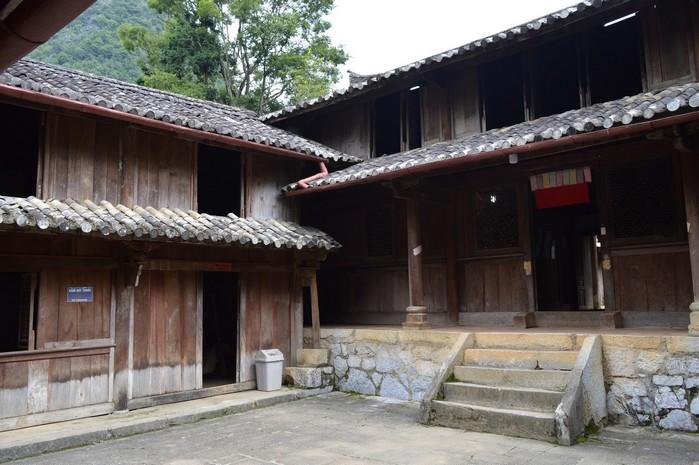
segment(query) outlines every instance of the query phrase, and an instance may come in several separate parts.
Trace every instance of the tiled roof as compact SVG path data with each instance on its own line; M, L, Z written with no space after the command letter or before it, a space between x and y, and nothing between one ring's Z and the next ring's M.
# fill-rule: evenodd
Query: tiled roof
M417 166L432 164L433 168L439 168L440 164L450 160L472 156L514 147L521 147L541 141L565 138L576 134L592 132L652 119L659 119L671 113L691 112L696 113L699 121L699 110L693 110L699 106L699 83L691 83L680 86L675 86L659 91L645 93L537 119L508 127L496 129L443 142L401 153L379 157L331 173L327 176L309 183L309 190L315 187L346 183L350 181L375 177L379 180L382 175L396 177L401 175L400 171L409 170ZM284 191L295 190L299 188L297 183L285 187Z
M99 106L122 112L194 129L315 156L331 161L356 162L360 159L342 153L284 130L267 125L254 112L222 104L200 100L78 71L71 70L23 58L0 75L0 83L92 105Z
M279 220L258 220L251 218L242 218L232 214L224 217L176 209L145 207L136 206L129 208L119 204L115 206L106 201L96 204L88 200L80 202L71 199L61 200L41 200L34 197L23 198L0 196L0 227L26 230L81 234L123 240L141 240L203 244L232 245L278 249L317 250L327 251L339 249L340 245L330 236L317 229Z
M583 0L572 6L533 20L526 23L458 47L380 74L363 76L352 73L349 87L315 99L262 116L265 120L274 121L321 104L330 104L336 101L343 100L386 84L390 81L401 79L413 74L418 74L435 67L446 65L497 44L502 45L508 42L522 41L532 35L545 33L554 27L559 27L579 19L587 9L590 13L622 3L626 0Z

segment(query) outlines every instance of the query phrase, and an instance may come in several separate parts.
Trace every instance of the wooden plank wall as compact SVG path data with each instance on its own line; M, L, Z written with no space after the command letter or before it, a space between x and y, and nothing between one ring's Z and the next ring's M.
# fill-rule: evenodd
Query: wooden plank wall
M240 375L239 382L256 380L255 365L255 355L259 350L277 348L284 354L284 366L288 366L297 348L293 335L303 330L294 326L298 320L297 313L302 312L295 294L301 290L294 285L292 274L277 273L273 274L261 273L240 273L241 296L240 319L240 363L239 367Z
M50 269L40 274L39 321L37 332L36 349L60 347L60 344L70 341L79 341L99 339L105 339L110 337L110 320L112 300L111 272L107 270L64 270ZM86 286L93 287L93 302L67 303L67 287Z
M48 113L46 142L40 196L44 198L72 198L79 201L89 199L97 203L103 200L130 205L191 209L195 204L196 143L169 136L140 130L106 122L59 114Z
M64 199L69 197L79 201L86 199L101 201L119 202L120 184L119 161L121 150L121 131L119 125L52 113L47 113L45 157L42 188L39 195L44 198L55 198Z
M522 268L522 260L510 262L497 262L461 263L459 272L460 276L460 299L461 307L460 311L464 312L520 312L527 311L528 298L527 293L526 276Z
M196 179L196 144L192 142L165 135L158 134L140 130L130 129L132 148L129 154L130 163L126 165L124 176L126 181L133 180L130 189L133 194L133 203L143 206L166 207L170 208L193 209L196 205L195 191Z
M405 319L405 310L409 304L408 273L406 266L391 266L356 268L337 268L321 274L319 278L321 310L321 323L392 324L399 323ZM424 301L429 313L439 313L446 312L446 270L443 262L423 264Z
M309 137L337 150L344 153L365 159L370 156L373 136L370 125L370 110L371 106L367 103L362 103L353 107L325 116L321 119L314 122L310 129Z
M481 122L479 106L479 84L477 67L473 66L455 74L451 82L452 100L451 98L454 135L456 137L481 132Z
M285 186L302 178L301 171L292 168L288 160L253 154L248 154L246 161L244 215L255 218L266 219L271 218L289 221L296 221L297 212L291 199L285 198L281 195L281 189ZM312 167L316 170L313 174L321 168Z
M693 300L689 255L686 251L685 252L661 253L612 256L612 266L616 304L616 310L627 311L646 311L689 312L689 305Z
M144 271L141 276L139 284L135 289L134 300L133 343L133 371L132 398L137 398L196 389L197 383L197 272L151 271Z
M54 358L7 362L0 361L0 419L4 419L34 414L88 406L109 402L109 358L108 349L105 349L103 354L87 355L64 353L59 357Z

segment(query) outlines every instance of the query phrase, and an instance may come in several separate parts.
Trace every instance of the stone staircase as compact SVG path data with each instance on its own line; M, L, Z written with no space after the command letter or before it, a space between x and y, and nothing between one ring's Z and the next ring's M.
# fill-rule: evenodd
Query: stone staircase
M453 374L442 386L441 393L432 401L430 419L433 424L459 428L471 431L485 432L557 442L556 409L561 403L584 338L569 334L533 334L481 333L475 335L473 347L464 350L462 364L454 367Z

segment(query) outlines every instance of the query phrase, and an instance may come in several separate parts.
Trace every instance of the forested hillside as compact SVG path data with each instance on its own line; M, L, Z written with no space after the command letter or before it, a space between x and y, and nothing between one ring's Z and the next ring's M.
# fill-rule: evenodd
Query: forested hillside
M146 0L97 0L91 7L48 41L29 55L30 57L44 62L56 64L69 68L88 72L131 82L135 82L142 74L137 55L128 53L123 47L117 33L117 29L122 23L138 24L158 30L162 29L162 23L154 11L149 9Z

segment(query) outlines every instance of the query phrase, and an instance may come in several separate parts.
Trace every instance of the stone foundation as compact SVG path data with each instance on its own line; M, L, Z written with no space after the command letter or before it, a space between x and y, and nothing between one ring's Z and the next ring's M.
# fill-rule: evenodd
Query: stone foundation
M648 426L681 431L699 431L699 338L687 336L650 336L602 335L602 344L604 379L609 423L639 426ZM406 400L421 400L438 373L460 333L424 330L336 329L321 328L321 346L330 351L330 362L334 369L335 388L341 391L383 396ZM310 332L305 338L310 341Z
M653 426L666 429L695 432L699 430L699 339L694 337L640 336L602 336L609 420L613 423L638 426Z
M336 388L342 391L390 397L405 400L421 400L447 357L450 349L461 334L455 333L417 330L329 329L321 328L321 347L331 350L336 380Z

